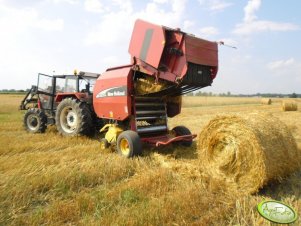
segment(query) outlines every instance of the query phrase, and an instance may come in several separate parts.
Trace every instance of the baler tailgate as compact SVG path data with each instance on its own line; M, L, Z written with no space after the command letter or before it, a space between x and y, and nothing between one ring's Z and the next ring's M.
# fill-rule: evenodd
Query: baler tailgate
M217 55L218 48L217 47L217 43L209 42L209 41L193 37L189 35L185 35L185 46L186 58L188 62L190 62L201 65L204 65L216 67L217 65L218 60Z

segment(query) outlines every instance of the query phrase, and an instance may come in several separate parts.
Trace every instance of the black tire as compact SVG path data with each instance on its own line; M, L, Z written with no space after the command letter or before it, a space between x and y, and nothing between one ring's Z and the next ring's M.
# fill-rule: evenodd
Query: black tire
M100 140L100 149L102 150L104 150L110 147L108 146L110 145L108 141L106 140L108 139L103 138L101 139Z
M56 125L58 132L63 135L68 136L87 135L91 135L92 129L93 129L92 122L91 112L87 104L76 99L67 98L61 101L57 108L55 117Z
M28 109L24 116L24 127L28 132L33 133L44 133L47 127L47 117L45 113L40 109L36 108L32 108Z
M183 126L177 126L172 129L172 130L175 134L177 136L187 135L191 135L191 132L187 127ZM175 143L188 147L190 147L192 144L192 140L190 141L179 141Z
M125 157L129 158L140 155L142 152L142 146L140 138L138 134L138 133L135 132L130 130L128 130L123 132L118 136L117 141L117 150L119 154Z

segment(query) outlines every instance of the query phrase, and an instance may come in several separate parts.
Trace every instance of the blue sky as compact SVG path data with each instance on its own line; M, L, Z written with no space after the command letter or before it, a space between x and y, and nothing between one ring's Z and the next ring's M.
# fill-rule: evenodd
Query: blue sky
M1 78L0 89L25 89L36 83L37 73L42 72L48 74L63 74L71 74L74 69L85 71L101 73L108 67L117 66L129 63L128 45L135 19L140 18L158 24L174 27L179 27L184 31L212 41L223 41L227 44L236 46L237 50L223 46L219 46L219 72L212 86L202 89L207 92L219 93L225 92L249 94L258 92L263 93L273 92L278 93L301 93L301 12L301 1L297 0L284 1L276 0L251 0L247 1L229 0L157 0L145 1L123 0L30 0L26 1L12 0L0 0L0 60Z

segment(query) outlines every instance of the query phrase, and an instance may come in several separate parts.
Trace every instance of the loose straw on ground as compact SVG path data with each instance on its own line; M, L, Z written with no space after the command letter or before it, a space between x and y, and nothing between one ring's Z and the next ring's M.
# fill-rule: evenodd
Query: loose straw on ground
M251 193L255 192L269 181L280 179L300 168L301 160L301 154L292 135L286 125L277 118L270 115L264 114L254 113L242 116L234 115L229 115L219 116L209 122L209 123L199 135L198 149L200 165L210 176L229 182L229 186L235 186L241 193Z

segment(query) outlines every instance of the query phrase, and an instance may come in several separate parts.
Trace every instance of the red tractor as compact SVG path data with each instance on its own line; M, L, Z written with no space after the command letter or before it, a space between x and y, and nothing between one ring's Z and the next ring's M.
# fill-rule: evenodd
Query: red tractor
M218 67L218 52L217 43L208 41L183 32L179 29L172 29L167 27L155 25L138 19L135 24L130 43L129 50L131 57L131 64L108 69L103 74L81 73L75 75L46 77L52 80L52 86L41 88L41 76L46 76L39 73L38 86L33 87L22 102L21 109L26 109L29 103L33 103L34 107L29 109L25 115L24 124L29 132L44 132L47 124L56 124L58 131L64 135L85 135L90 134L97 129L102 135L101 148L106 148L110 145L116 145L119 153L124 156L131 157L141 154L143 142L155 146L166 145L173 142L187 146L191 146L194 136L185 126L178 126L169 130L167 124L168 117L173 117L181 113L182 95L211 85L217 73ZM68 84L73 81L74 87ZM64 85L58 83L59 78ZM93 95L91 91L91 84L93 88Z
M86 135L93 133L97 125L96 115L93 114L92 103L92 96L91 87L94 85L99 74L80 72L80 75L57 75L51 76L39 73L37 86L32 86L32 87L22 101L20 106L20 110L27 110L24 117L24 125L27 131L34 133L41 133L45 132L47 125L51 125L55 124L59 132L64 135L75 135L79 134Z

